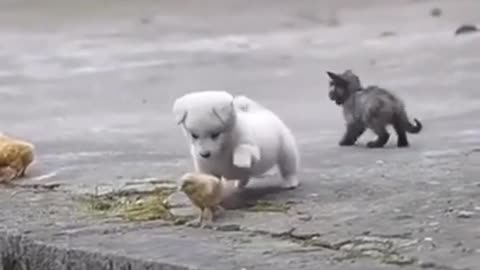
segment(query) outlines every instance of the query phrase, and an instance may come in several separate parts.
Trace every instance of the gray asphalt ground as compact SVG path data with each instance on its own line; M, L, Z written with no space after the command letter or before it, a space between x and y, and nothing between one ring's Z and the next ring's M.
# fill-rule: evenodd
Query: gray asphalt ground
M454 30L462 23L480 23L480 1L469 0L435 1L219 1L7 1L0 2L0 120L2 133L32 141L36 145L37 159L23 183L61 183L59 190L49 192L3 187L0 192L0 269L90 269L382 269L480 269L480 153L475 150L480 148L480 33L454 37ZM71 196L101 187L114 188L134 179L175 177L191 168L187 145L171 114L174 98L188 92L209 89L222 89L249 96L276 112L293 130L301 148L302 168L300 174L302 184L297 190L267 194L261 198L294 205L287 213L253 213L233 209L219 223L241 225L240 231L224 232L166 225L160 221L137 223L97 219L77 210ZM421 119L425 128L420 135L410 135L411 148L396 149L394 135L386 149L373 150L363 147L374 135L366 133L355 147L341 148L336 145L343 131L341 110L328 100L326 70L341 71L349 67L359 74L365 84L378 84L398 93L405 101L410 116ZM371 247L369 256L345 257L350 247L356 245L393 245L397 263L390 263ZM279 184L278 175L254 181L251 191ZM332 244L336 247L304 247L299 241L300 237ZM442 17L431 17L429 11L436 6L443 9ZM395 32L394 36L381 36L385 32Z

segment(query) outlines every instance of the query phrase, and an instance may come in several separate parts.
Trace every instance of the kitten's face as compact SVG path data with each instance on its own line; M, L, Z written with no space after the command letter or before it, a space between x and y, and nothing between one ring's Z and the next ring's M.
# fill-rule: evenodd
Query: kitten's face
M327 73L331 79L329 83L329 98L333 101L338 105L342 105L350 96L351 95L351 91L349 89L349 82L341 77L340 75L334 73L328 72Z

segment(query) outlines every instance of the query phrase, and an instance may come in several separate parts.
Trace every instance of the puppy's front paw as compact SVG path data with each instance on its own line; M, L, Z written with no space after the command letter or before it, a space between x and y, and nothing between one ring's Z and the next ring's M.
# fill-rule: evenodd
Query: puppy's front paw
M297 177L290 177L283 179L281 186L284 189L294 189L298 187L300 183Z

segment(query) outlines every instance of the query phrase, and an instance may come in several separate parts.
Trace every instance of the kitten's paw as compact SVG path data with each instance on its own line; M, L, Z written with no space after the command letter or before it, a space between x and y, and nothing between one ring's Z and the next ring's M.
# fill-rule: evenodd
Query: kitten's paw
M297 188L300 184L298 178L293 176L292 177L288 177L284 179L281 185L282 188L285 189L293 189Z
M409 147L409 143L407 142L398 142L397 147L403 148L404 147Z
M380 144L376 141L369 141L371 142L367 142L367 147L370 148L381 148L384 146Z
M342 140L338 143L340 147L341 146L351 146L355 144L354 142L346 140Z

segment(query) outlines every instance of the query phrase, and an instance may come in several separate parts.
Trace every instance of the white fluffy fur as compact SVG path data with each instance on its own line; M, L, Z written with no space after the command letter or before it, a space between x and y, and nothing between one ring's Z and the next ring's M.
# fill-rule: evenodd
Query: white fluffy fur
M186 94L175 101L173 109L177 124L181 125L185 135L190 140L190 151L196 171L212 174L221 177L240 180L240 184L243 188L252 177L259 176L277 166L283 179L282 186L286 188L296 188L299 184L297 173L299 162L299 156L297 146L294 137L288 127L271 111L243 95L235 97L224 91L204 91ZM207 153L211 153L208 158L201 157Z

